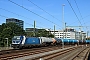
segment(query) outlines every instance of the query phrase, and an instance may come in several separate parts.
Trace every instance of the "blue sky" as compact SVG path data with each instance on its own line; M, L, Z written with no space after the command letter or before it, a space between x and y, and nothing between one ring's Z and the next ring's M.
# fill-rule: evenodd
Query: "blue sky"
M90 4L90 0L68 0L68 1L66 0L31 0L27 1L29 0L10 0L20 5L18 6L14 4L8 0L0 0L0 24L4 23L6 22L6 18L16 18L24 21L24 28L29 28L34 26L32 26L35 19L36 23L36 28L44 28L53 29L54 27L53 28L54 24L56 26L56 30L62 30L63 28L62 13L62 4L65 4L64 9L64 22L66 22L67 26L89 26L87 27L88 28L84 27L81 29L84 30L86 33L86 31L90 31L90 22L89 24L90 20L89 21L90 17L90 7L89 9ZM72 6L77 16L77 17L75 15L68 2L69 1ZM29 10L26 10L21 7L20 6L23 6L25 8ZM74 28L78 30L80 28ZM33 2L35 4L30 3ZM31 1L32 2L28 2L30 1ZM74 2L76 1L76 3ZM77 3L77 5L75 4ZM78 4L78 8L77 7ZM79 10L77 9L79 8ZM80 13L79 12L80 9ZM81 15L79 14L81 13ZM76 18L78 17L78 19ZM32 13L33 12L35 13ZM39 15L36 15L37 14ZM89 34L90 36L90 33Z

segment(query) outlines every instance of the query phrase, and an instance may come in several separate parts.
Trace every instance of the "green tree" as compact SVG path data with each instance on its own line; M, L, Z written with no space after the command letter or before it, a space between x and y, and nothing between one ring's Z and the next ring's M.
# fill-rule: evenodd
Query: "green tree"
M47 31L44 29L37 29L35 32L35 36L38 37L54 37L54 35L53 35L48 31ZM30 32L25 32L28 34L26 36L30 37L34 37L34 32L32 31Z
M29 37L33 37L33 32L26 32L27 35L25 36Z
M90 40L90 37L89 37L87 38L86 39L86 40Z
M36 35L37 37L41 37L39 36L44 37L54 37L54 35L53 35L48 31L47 31L44 29L39 29Z
M6 23L5 25L5 23L1 25L0 26L0 42L2 42L2 43L0 43L1 46L2 44L3 43L3 44L6 42L5 38L8 38L9 42L9 44L11 44L12 38L12 37L16 35L16 36L21 35L26 35L25 31L23 30L24 29L14 23L10 22L11 23Z

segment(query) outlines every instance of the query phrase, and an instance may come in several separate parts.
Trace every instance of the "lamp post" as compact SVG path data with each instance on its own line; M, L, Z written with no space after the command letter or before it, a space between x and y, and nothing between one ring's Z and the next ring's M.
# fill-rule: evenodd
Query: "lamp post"
M62 22L63 30L63 41L64 39L64 8L65 4L63 4L62 7L62 20L63 24ZM64 40L62 43L62 48L64 48Z
M8 38L4 38L7 40L7 48L8 46Z
M66 22L65 25L65 38L67 38L66 26Z
M36 28L35 27L35 20L34 22L34 31L33 29L34 37L35 37Z
M89 31L87 31L87 41L88 39L88 35Z
M55 24L54 26L54 39L55 37Z
M62 20L63 32L63 40L64 38L64 23L65 25L64 20L64 8L65 4L63 4L62 7Z

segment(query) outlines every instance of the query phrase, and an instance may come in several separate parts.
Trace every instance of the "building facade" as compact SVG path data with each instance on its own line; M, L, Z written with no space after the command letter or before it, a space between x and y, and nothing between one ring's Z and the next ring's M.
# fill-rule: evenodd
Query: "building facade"
M52 35L53 33L55 37L58 38L62 38L71 39L75 39L75 32L67 32L59 31L55 31L55 35L53 30L52 32L51 30Z
M82 31L78 31L77 33L76 31L76 39L81 40L86 40L86 33Z
M26 28L25 31L28 32L34 32L34 28ZM39 29L35 28L35 32L39 31L37 30Z
M61 31L56 30L58 31L52 31L49 29L43 29L50 32L49 33L53 34L56 38L60 38L71 39L84 40L86 40L86 33L82 31L75 31L75 29L67 29L63 31L59 30ZM33 32L34 30L34 28L26 28L26 32ZM38 30L43 30L41 29L37 29L35 28L36 33Z
M72 39L85 40L86 40L86 33L82 32L84 31L79 32L81 31L78 32L73 29L67 29L63 31L49 31L53 34L55 34L53 35L57 38L61 38Z
M24 28L24 21L18 19L12 18L8 18L7 20L6 18L6 23L12 22L17 24L15 25L21 26L19 27Z

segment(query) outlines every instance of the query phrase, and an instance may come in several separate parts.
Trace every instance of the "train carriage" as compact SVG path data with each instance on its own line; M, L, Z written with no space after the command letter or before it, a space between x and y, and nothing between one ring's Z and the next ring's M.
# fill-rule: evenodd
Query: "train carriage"
M37 37L27 37L24 43L24 47L28 47L39 46L41 45L41 40Z
M55 46L60 45L62 44L62 40L57 38L52 38L53 42L54 47Z
M86 44L90 44L90 40L85 40L86 42Z
M62 39L62 42L64 42L64 44L69 44L69 39Z
M57 46L58 45L62 45L64 42L64 45L68 45L66 44L70 45L74 44L72 45L77 44L90 44L90 40L83 40L69 39L65 39L55 38L41 37L32 37L18 36L14 36L12 39L12 47L15 48L21 48L25 47L23 48L28 47L28 48L33 47L44 46L48 46L52 45L52 44Z
M86 44L86 40L79 40L79 44L82 44L80 45L85 44Z
M31 37L19 36L14 36L12 40L12 47L15 48L21 48L28 47L28 48L32 47L41 46L45 46L53 44L53 43L56 41L51 38L43 37Z
M69 39L69 43L72 44L78 44L80 42L78 40L74 39Z
M53 43L53 39L52 38L44 37L39 37L40 41L41 39L41 44L44 45L51 45Z

